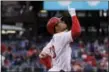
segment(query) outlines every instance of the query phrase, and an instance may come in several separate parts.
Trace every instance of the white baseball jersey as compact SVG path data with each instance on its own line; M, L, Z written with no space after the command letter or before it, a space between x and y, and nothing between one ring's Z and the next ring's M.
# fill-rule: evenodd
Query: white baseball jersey
M58 71L62 70L67 71L71 71L71 55L72 49L71 51L70 43L73 42L72 35L71 36L71 31L66 32L66 31L63 32L54 34L53 38L51 40L42 51L42 52L46 53L52 57L52 68L48 71Z

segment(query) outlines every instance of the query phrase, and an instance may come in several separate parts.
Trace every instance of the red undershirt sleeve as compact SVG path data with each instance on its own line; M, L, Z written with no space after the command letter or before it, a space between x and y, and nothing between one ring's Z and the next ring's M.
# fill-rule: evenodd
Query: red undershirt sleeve
M81 33L81 27L78 19L77 16L72 16L72 24L71 31L73 40L74 39L78 37Z

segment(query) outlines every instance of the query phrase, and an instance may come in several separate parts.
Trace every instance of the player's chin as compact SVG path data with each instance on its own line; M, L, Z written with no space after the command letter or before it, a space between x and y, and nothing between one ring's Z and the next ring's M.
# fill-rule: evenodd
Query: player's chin
M63 28L62 32L63 31L66 31L67 29L68 28Z

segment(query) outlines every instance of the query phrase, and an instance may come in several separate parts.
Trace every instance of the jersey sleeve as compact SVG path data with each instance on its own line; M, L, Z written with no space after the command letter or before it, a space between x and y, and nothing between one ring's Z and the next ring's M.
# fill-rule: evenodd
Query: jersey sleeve
M73 42L72 34L71 31L69 31L65 33L64 36L64 41L70 43L68 42Z
M45 53L51 56L50 47L52 47L52 40L43 48L42 53Z

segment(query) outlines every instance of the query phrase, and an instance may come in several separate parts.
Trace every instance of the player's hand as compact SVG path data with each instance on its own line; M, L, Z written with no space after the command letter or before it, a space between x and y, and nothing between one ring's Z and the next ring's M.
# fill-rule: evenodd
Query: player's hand
M39 58L44 58L48 55L45 53L40 53L39 56Z
M52 60L51 56L47 55L40 54L39 57L40 55L40 63L44 65L47 69L50 69L52 66Z
M71 16L75 16L76 14L75 8L70 8L68 5L68 11Z

